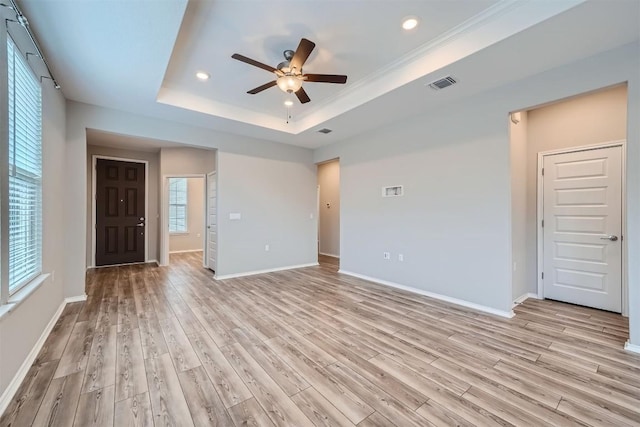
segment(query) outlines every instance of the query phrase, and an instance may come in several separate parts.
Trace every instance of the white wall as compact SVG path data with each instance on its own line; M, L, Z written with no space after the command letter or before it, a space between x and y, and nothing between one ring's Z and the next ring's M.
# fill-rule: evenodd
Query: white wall
M65 246L67 235L64 229L64 199L66 191L66 183L61 173L65 168L65 102L60 92L54 89L50 82L45 80L42 86L42 111L43 115L42 130L43 164L43 272L56 274L50 277L32 294L28 297L13 311L0 319L0 394L1 396L34 346L63 300L63 288L65 284L64 259L66 255ZM84 259L83 255L79 254L80 261ZM77 295L85 294L82 290Z
M162 176L170 175L193 174L201 174L205 175L216 170L216 151L209 149L205 149L185 147L179 148L165 148L161 149L160 157L161 163L161 172Z
M336 257L340 257L340 162L337 160L318 165L317 173L318 185L320 187L319 204L319 253Z
M516 124L509 120L510 138L511 187L512 207L512 299L515 300L528 293L536 292L535 287L531 287L528 274L529 268L535 268L536 253L533 253L534 261L530 266L529 258L532 254L527 252L527 225L531 219L527 212L527 132L528 120L527 111L520 113L520 122ZM535 229L536 212L533 211L533 226Z
M87 217L86 222L87 226L86 235L86 266L92 266L92 260L93 246L91 241L92 237L91 229L95 220L92 217L92 205L91 196L92 192L93 156L97 155L144 161L148 161L148 181L147 186L148 214L146 230L148 234L148 255L149 261L158 260L159 254L159 213L160 209L159 204L159 152L148 152L116 148L87 145L87 166L86 183L87 199L86 213Z
M198 251L203 250L203 246L205 231L205 178L187 178L187 231L183 233L179 233L171 234L169 240L169 252Z
M541 152L627 139L627 88L625 84L614 87L586 94L531 110L527 113L528 121L526 129L526 162L518 165L516 175L526 171L526 245L527 273L526 284L521 294L514 294L514 298L525 292L537 293L537 154ZM514 223L519 220L514 217Z
M215 276L220 277L251 271L257 271L297 265L317 263L316 178L316 167L310 162L306 163L283 160L274 160L219 151L218 156L218 266ZM230 213L241 213L241 220L230 220ZM269 251L265 251L265 245L269 245Z
M339 157L341 162L342 229L341 266L345 270L461 299L503 311L510 311L512 294L512 260L511 187L508 113L627 81L629 81L629 117L637 117L639 106L638 44L632 44L588 58L458 102L435 111L427 111L406 120L342 143L316 150L313 160L320 162ZM640 221L640 177L636 171L640 168L640 122L633 120L628 125L628 160L630 169L628 215L628 234L635 242L629 244L629 259L640 258ZM640 342L640 271L636 262L629 272L632 340ZM379 188L384 185L404 185L406 196L399 198L382 199ZM392 252L392 260L384 261L381 254L384 250ZM400 263L395 256L401 251L405 256L405 262Z
M349 144L337 147L330 157L340 156L341 172L341 270L352 272L483 305L505 312L509 312L511 298L509 220L509 170L506 129L507 117L484 99L477 99L455 107L431 113L428 117L418 117L357 138ZM390 185L403 185L404 197L382 198L381 187ZM391 253L391 260L383 260L385 250ZM403 254L404 262L398 260L398 254Z

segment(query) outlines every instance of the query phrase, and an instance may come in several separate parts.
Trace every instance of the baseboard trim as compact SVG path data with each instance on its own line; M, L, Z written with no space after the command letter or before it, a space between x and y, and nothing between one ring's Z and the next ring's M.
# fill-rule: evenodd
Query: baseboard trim
M338 255L332 254L319 252L318 254L321 255L325 256L339 259L341 257Z
M537 293L533 293L529 292L522 295L514 300L513 303L512 308L522 303L529 298L539 299Z
M452 297L423 290L400 284L344 270L341 269L337 272L344 274L383 285L407 291L432 298L446 302L473 309L506 318L511 318L515 316L514 311L505 311L459 299Z
M87 295L85 294L81 294L83 295L74 296L65 298L64 303L65 301L65 304L77 302L87 301Z
M312 263L295 265L276 268L270 269L258 270L240 273L237 273L219 276L218 275L214 276L214 280L223 280L228 279L248 276L288 270L310 267L320 265L316 262Z
M192 249L190 250L183 250L173 251L169 251L169 254L188 253L195 252L203 252L203 249Z
M638 353L640 354L640 345L632 344L627 340L625 343L624 348L624 349L631 352Z
M67 303L67 299L64 299L53 316L45 328L43 332L7 387L0 398L0 416L4 413L14 397L16 392L28 373L29 370L37 357L45 342L54 327Z

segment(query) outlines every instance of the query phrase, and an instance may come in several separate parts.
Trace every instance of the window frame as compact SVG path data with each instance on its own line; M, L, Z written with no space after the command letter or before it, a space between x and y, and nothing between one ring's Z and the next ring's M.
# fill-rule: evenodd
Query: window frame
M44 182L43 171L43 91L41 81L27 60L19 46L10 34L5 19L0 28L0 57L6 58L0 68L0 122L5 123L5 130L0 136L0 162L6 166L6 173L0 174L0 236L3 236L0 240L0 304L6 304L13 301L21 291L34 282L42 283L43 271L43 186ZM34 176L33 182L36 188L36 226L33 231L39 240L36 244L36 261L35 270L21 279L17 285L10 287L10 229L11 225L10 210L10 193L11 169L9 165L9 147L10 143L9 120L9 42L13 43L14 57L22 57L23 65L38 88L39 94L37 109L38 115L37 120L39 127L39 176ZM21 178L28 178L26 173Z
M188 220L189 210L188 203L189 205L189 196L188 194L189 182L187 177L168 177L168 225L169 235L180 235L189 234L189 224ZM173 206L177 207L184 206L184 229L176 230L172 230L172 208ZM184 182L184 203L172 203L172 190L171 186L173 180L180 180Z

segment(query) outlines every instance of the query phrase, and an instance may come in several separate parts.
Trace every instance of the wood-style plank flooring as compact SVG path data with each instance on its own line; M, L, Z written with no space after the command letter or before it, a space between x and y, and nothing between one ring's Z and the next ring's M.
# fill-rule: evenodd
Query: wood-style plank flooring
M67 306L8 409L0 419L0 426L327 426L554 425L640 425L640 356L621 350L628 333L627 320L619 315L550 301L529 300L516 308L516 318L504 319L338 274L334 264L222 281L213 281L211 272L201 267L201 253L172 256L170 268L141 265L91 270L87 276L88 301Z

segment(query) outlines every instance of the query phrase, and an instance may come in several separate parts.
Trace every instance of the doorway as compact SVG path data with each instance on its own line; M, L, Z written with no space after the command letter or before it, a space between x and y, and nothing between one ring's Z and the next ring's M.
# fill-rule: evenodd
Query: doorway
M173 175L165 177L165 205L162 210L166 213L165 233L167 240L167 246L170 260L172 254L191 254L200 258L205 266L205 251L206 229L205 225L206 217L206 183L204 175Z
M623 174L623 144L605 147L540 154L541 182L538 198L542 214L541 229L542 270L541 274L542 296L546 298L621 313L622 303Z
M318 202L318 259L319 263L339 267L340 257L340 166L339 159L335 159L330 161L318 164L317 168Z
M507 118L510 136L511 178L512 300L516 305L527 298L547 298L619 312L624 316L628 313L625 254L627 242L623 239L625 223L624 171L627 130L627 88L625 83L511 113ZM616 204L621 211L605 214L607 224L602 225L601 198L618 185L623 189L619 195L620 201L606 200L606 204ZM597 167L608 167L606 176L618 176L621 184L604 184L604 177L598 177ZM597 150L618 146L621 160L615 160ZM555 199L543 201L543 166L546 179L554 181L544 195ZM613 271L599 270L610 264L619 266ZM542 208L557 206L556 213L551 208L546 213ZM618 240L602 240L610 236L617 236ZM552 290L567 292L563 297ZM620 226L610 222L615 217ZM556 259L545 262L545 256Z
M94 217L93 237L94 247L93 254L95 267L124 264L143 263L147 258L147 234L146 230L147 210L147 180L148 166L146 161L141 161L100 156L93 156L94 167L93 204Z

